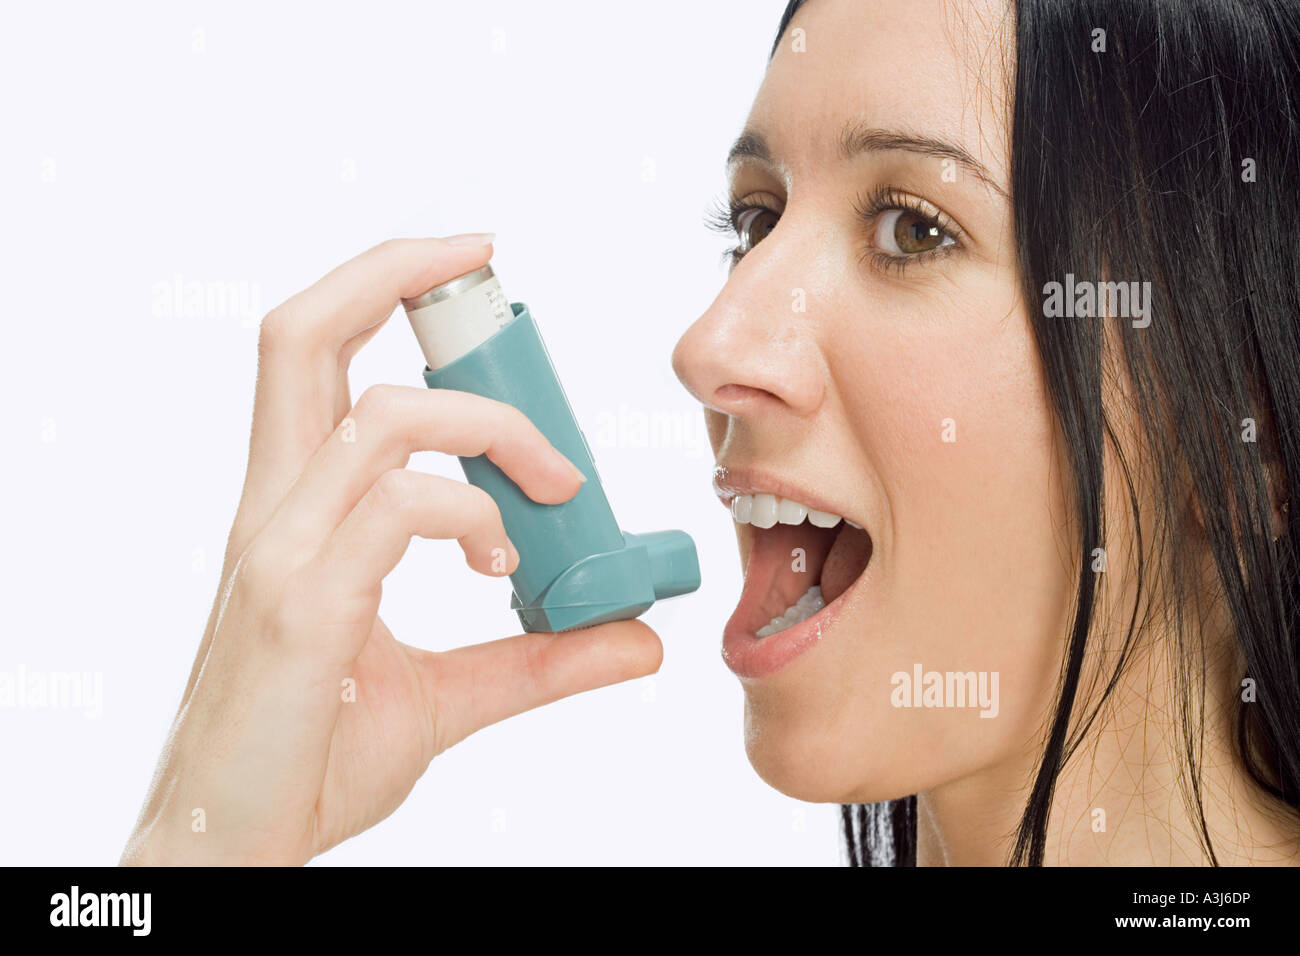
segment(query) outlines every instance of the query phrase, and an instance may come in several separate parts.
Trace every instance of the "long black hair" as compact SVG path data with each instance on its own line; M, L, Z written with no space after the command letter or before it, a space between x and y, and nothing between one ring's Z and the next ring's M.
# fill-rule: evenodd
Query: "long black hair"
M1300 117L1300 10L1294 0L1016 0L1011 173L1019 273L1051 402L1069 458L1079 576L1055 709L1008 863L1042 865L1054 784L1119 681L1145 626L1157 615L1172 624L1176 714L1186 797L1207 862L1219 863L1206 824L1200 779L1210 647L1223 636L1235 647L1243 688L1235 704L1237 758L1252 781L1293 813L1300 813L1300 565L1293 498L1300 476ZM1085 674L1085 651L1097 640L1097 577L1090 557L1106 547L1103 478L1121 481L1134 543L1135 595L1109 674ZM1052 318L1039 305L1044 287L1069 275L1151 283L1149 326L1121 321L1106 335L1101 321ZM841 807L849 862L863 866L916 865L916 798ZM1112 385L1121 380L1137 419L1136 433L1122 442ZM1230 635L1206 633L1207 608L1226 611ZM791 0L780 21L774 52L803 0ZM1202 560L1211 562L1212 593L1204 593ZM1138 484L1142 484L1156 509L1139 508Z

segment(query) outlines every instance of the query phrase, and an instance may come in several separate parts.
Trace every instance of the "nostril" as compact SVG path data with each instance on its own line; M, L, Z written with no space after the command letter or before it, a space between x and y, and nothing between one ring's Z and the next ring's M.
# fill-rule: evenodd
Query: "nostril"
M712 400L704 403L717 410L729 414L737 414L767 400L782 401L779 397L767 390L750 386L728 383L716 388L713 393Z

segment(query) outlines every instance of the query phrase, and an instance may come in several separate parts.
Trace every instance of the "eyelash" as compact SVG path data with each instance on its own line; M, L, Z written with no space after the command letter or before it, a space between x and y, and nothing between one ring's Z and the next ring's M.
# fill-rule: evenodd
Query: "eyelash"
M940 210L913 198L892 187L882 185L865 194L856 196L852 207L859 221L868 229L874 229L876 217L886 211L899 210L912 213L925 222L937 227L954 242L927 251L905 256L894 255L866 246L859 260L901 276L910 265L923 261L932 261L950 254L960 248L963 236L961 229ZM745 202L733 197L719 197L704 217L706 227L725 236L740 236L740 218L747 210L764 209L779 216L780 212L765 205ZM742 251L743 240L723 251L720 259L734 266L749 250Z

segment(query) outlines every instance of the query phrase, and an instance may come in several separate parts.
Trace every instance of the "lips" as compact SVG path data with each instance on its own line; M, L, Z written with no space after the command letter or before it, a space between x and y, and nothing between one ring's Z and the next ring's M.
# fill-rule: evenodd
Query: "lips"
M741 679L759 679L774 674L817 643L829 633L860 586L872 558L873 544L868 530L846 516L842 521L834 505L777 477L719 468L715 474L715 488L720 499L732 509L742 540L749 544L744 586L736 609L724 629L723 658Z

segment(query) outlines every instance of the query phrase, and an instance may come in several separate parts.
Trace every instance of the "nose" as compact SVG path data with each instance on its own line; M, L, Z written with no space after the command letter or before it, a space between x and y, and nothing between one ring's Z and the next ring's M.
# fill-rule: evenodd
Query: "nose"
M827 391L828 369L818 342L817 303L825 298L809 287L814 271L810 266L811 257L798 256L793 244L774 249L776 230L738 263L711 307L681 336L673 351L672 364L678 379L704 407L735 417L775 411L810 418L821 407Z

